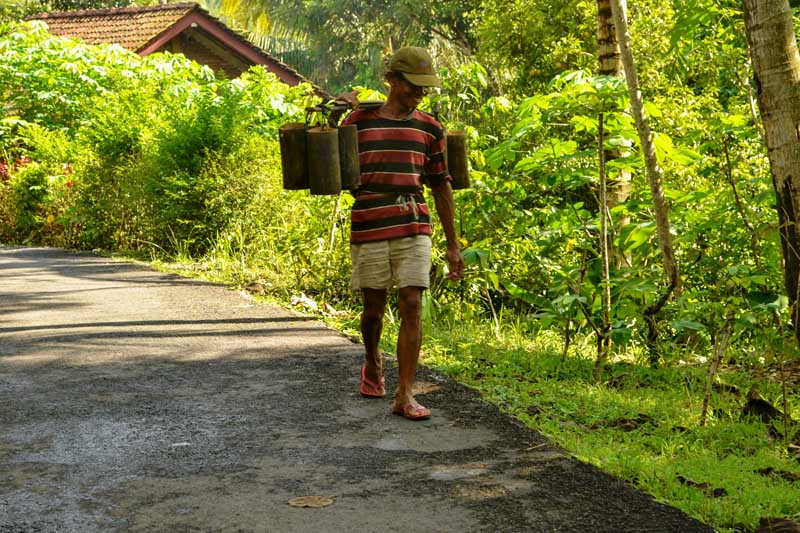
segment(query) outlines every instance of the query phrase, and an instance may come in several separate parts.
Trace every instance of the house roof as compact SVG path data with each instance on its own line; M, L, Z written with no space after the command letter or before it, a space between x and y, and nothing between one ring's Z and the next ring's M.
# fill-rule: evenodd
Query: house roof
M134 7L43 13L30 18L45 21L54 35L77 38L90 44L116 43L143 56L148 55L158 50L174 37L189 28L199 28L231 49L249 63L263 65L289 85L295 85L300 82L311 82L294 69L258 47L211 15L198 4L191 2L142 7Z

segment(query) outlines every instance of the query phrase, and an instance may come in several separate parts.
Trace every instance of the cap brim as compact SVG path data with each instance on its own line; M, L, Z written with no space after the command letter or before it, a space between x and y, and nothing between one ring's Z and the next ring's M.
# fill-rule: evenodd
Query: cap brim
M403 72L403 77L405 77L407 81L416 86L425 87L441 87L441 82L436 75L422 74L411 74Z

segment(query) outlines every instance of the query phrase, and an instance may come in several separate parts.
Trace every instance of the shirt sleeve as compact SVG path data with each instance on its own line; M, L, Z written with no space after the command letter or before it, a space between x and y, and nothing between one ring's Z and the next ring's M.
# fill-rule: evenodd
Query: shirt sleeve
M447 168L445 154L446 142L443 131L440 127L436 136L432 141L429 147L428 157L426 158L425 171L423 179L423 183L429 187L439 186L452 180Z

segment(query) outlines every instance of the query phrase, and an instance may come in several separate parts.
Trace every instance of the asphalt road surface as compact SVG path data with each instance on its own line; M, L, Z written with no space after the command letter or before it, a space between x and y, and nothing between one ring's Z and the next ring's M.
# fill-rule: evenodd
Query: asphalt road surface
M309 317L254 302L245 295L217 285L162 274L138 265L55 249L0 247L0 532L184 532L521 532L558 531L599 532L712 531L703 525L583 463L480 400L472 391L422 367L418 377L426 393L418 398L434 411L430 421L412 422L390 413L390 400L363 399L357 392L363 347ZM288 502L302 496L318 496L325 507L294 507ZM393 391L397 378L392 359L387 359L387 388Z

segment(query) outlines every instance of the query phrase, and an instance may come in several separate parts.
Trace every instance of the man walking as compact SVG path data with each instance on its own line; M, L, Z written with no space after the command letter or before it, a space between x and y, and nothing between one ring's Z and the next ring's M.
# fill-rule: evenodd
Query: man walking
M412 390L422 339L421 304L423 291L429 287L431 259L431 228L429 212L423 193L423 184L431 190L447 244L446 257L449 267L447 279L456 280L463 276L464 264L456 238L453 195L444 155L445 141L442 126L434 117L417 109L429 86L441 86L427 51L417 47L405 47L397 50L389 61L385 78L390 88L388 98L379 109L359 111L356 93L345 93L337 99L353 106L354 111L343 121L343 125L357 125L362 185L354 192L355 200L351 213L351 256L353 268L351 286L363 294L361 329L366 351L366 361L361 370L360 392L363 396L381 398L386 395L379 345L388 291L396 285L399 289L398 300L401 323L397 347L399 382L391 412L412 420L429 419L430 410L416 402Z

